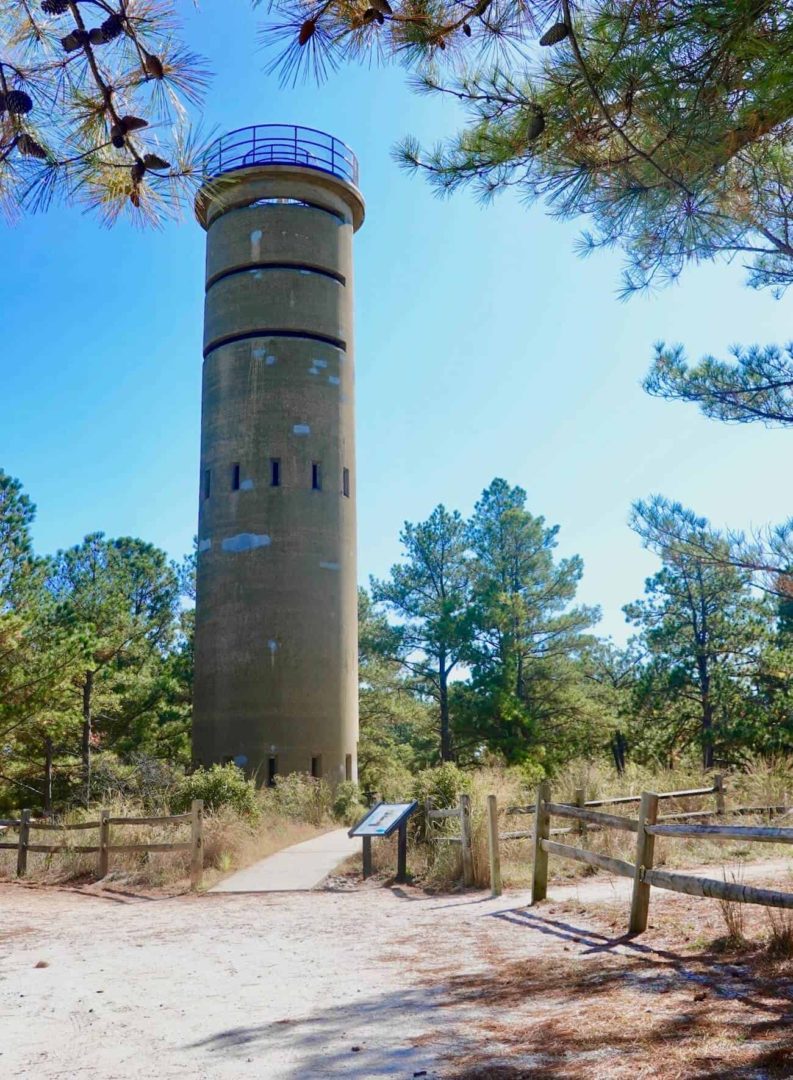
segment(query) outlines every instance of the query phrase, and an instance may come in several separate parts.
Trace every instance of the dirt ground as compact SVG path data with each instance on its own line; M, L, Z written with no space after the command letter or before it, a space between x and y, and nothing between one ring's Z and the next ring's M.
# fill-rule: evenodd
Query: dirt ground
M463 1080L699 1078L793 1078L793 961L771 961L758 950L732 954L709 944L724 931L715 902L653 891L651 931L632 941L622 937L627 913L624 885L598 877L572 887L551 887L551 901L532 909L524 892L493 899L481 892L435 898L407 887L384 888L377 884L310 893L142 897L110 892L0 885L0 1076L19 1078L263 1078L277 1080L412 1078ZM753 908L750 930L758 937L764 912ZM785 881L780 868L768 867L765 882Z

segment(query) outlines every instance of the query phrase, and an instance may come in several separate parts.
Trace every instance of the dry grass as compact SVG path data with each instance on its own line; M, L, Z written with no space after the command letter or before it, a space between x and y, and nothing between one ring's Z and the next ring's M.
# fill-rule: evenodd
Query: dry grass
M553 780L551 787L554 801L574 802L576 790L583 787L587 800L639 794L644 790L667 791L707 787L713 779L694 769L653 770L631 764L621 778L608 765L576 761ZM500 812L499 832L532 831L534 814L506 814L507 807L534 806L537 788L529 787L518 771L486 767L470 774L472 849L475 887L486 888L490 885L486 809L488 794L496 794ZM726 778L727 813L723 821L744 825L770 823L765 815L730 816L730 806L793 805L793 764L783 760L761 763ZM656 866L680 869L709 864L719 866L788 856L791 848L784 844L758 844L750 842L662 838L656 843ZM414 839L409 848L408 867L413 880L432 893L461 889L462 871L460 845L440 839L424 843ZM570 819L553 819L553 828L569 827L571 831L556 838L562 842L633 862L635 841L633 833L587 829L585 836ZM504 888L529 888L532 874L532 841L528 839L501 840L500 853ZM592 866L551 857L549 869L551 882L571 882L600 873ZM715 795L662 801L660 813L667 814L716 809ZM396 864L395 839L389 842L377 841L373 846L374 869L384 879L392 878ZM433 836L459 836L459 824L456 818L434 824ZM637 813L638 803L603 809L629 817Z
M226 808L204 816L204 887L210 887L219 878L292 844L305 840L325 830L328 823L292 819L274 811L271 803L265 801L261 819L250 822ZM188 887L189 851L145 852L111 852L109 873L102 883L147 888ZM29 852L27 880L40 884L58 884L96 878L98 854L68 851L52 854ZM190 822L171 825L114 825L111 829L111 844L187 842L190 838ZM99 846L99 827L88 830L58 832L37 830L31 833L31 843L76 846ZM145 808L129 800L118 800L108 806L113 817L146 816ZM17 855L16 850L0 850L0 880L15 879ZM70 811L62 820L69 824L98 819L98 809ZM8 842L16 842L18 834L10 829L2 837Z

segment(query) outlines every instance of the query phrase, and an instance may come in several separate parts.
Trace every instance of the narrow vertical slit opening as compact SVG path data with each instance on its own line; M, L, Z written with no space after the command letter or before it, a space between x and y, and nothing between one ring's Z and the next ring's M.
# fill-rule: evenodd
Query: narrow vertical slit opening
M240 489L240 481L241 477L240 464L235 462L232 466L232 490L236 491Z
M276 487L281 486L281 463L279 458L270 458L270 483L272 487Z
M352 755L348 753L345 757L345 780L349 782L352 781Z
M267 771L267 787L271 788L276 786L277 766L277 756L271 756L268 758Z
M205 469L203 475L203 497L206 501L210 496L211 488L211 469Z
M321 464L317 462L312 462L312 490L321 490Z
M322 775L322 755L317 755L311 757L311 776L316 779L320 779Z
M342 487L342 492L344 497L350 497L350 473L349 468L345 467L343 468Z

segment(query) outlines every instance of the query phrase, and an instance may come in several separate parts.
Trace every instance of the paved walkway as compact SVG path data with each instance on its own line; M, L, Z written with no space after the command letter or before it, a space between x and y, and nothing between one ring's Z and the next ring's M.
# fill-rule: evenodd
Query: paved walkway
M349 839L346 829L338 829L284 849L221 881L208 891L215 893L302 891L314 889L343 861L361 849L361 839Z

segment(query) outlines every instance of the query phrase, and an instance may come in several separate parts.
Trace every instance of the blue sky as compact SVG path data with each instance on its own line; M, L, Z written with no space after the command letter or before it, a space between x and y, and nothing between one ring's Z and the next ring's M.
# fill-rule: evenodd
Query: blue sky
M506 195L484 209L466 192L440 202L421 179L402 174L389 158L393 142L409 132L428 142L455 127L456 106L410 95L401 69L342 69L325 86L283 90L266 74L256 36L257 16L240 1L207 0L198 14L189 13L188 39L216 71L203 116L207 128L225 130L256 122L302 123L327 130L347 142L359 156L368 219L356 237L359 547L360 580L385 573L398 554L401 522L425 518L439 501L468 513L481 490L498 474L527 489L529 510L561 526L560 552L581 554L586 565L580 599L603 606L602 632L625 637L621 605L638 596L657 563L626 526L631 500L657 491L680 500L720 525L749 528L788 516L789 436L785 431L724 426L704 419L691 407L652 400L639 387L656 339L684 342L692 355L723 354L732 343L787 341L791 336L787 302L745 289L740 265L688 269L681 284L651 297L618 302L619 256L605 253L578 260L572 243L582 224L560 224ZM58 209L4 231L1 467L20 478L39 507L34 539L41 553L74 543L91 530L140 535L177 556L189 550L197 518L204 234L191 217L160 232L141 232L122 225L108 232L76 210Z

